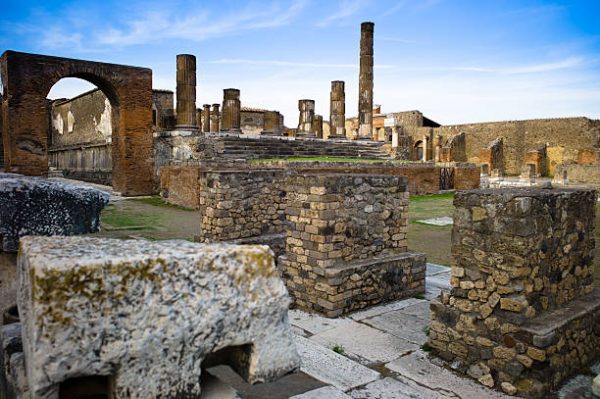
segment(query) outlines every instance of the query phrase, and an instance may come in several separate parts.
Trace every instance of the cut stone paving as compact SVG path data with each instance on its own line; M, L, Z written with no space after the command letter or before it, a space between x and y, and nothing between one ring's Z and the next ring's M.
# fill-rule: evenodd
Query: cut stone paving
M438 226L446 226L453 225L453 221L452 217L444 216L445 217L432 218L428 219L416 220L416 223Z

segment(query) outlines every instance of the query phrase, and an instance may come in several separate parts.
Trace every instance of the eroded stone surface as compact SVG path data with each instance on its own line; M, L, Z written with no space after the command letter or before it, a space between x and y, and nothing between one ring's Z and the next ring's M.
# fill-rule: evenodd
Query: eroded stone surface
M55 398L60 381L82 375L112 375L116 398L191 397L200 393L200 369L207 355L224 349L211 357L211 363L226 360L249 382L269 381L297 368L300 362L288 324L287 311L290 300L274 265L272 253L264 246L201 245L183 241L154 242L133 240L128 241L78 237L23 237L18 262L20 284L18 302L23 326L24 348L29 384L34 398Z
M347 395L342 391L332 386L324 387L309 391L302 394L291 397L290 399L350 399L351 397Z
M69 235L89 233L97 231L99 227L100 213L109 200L109 194L89 187L74 186L55 181L9 174L2 174L0 178L0 241L4 251L15 252L18 247L19 238L26 235Z

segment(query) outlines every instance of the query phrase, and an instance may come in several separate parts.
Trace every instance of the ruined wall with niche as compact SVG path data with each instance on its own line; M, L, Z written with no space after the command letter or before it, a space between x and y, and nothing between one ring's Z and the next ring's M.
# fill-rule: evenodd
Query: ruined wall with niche
M241 124L240 126L243 134L250 136L259 136L264 129L264 110L251 110L242 106L240 113L241 117Z
M600 136L600 121L582 117L569 118L544 119L479 123L443 126L435 129L435 134L446 136L453 135L464 131L466 135L466 153L468 162L480 163L479 151L499 136L504 138L504 159L505 173L511 175L520 175L526 151L547 143L547 163L548 174L552 176L557 165L570 160L576 161L579 149L597 147Z

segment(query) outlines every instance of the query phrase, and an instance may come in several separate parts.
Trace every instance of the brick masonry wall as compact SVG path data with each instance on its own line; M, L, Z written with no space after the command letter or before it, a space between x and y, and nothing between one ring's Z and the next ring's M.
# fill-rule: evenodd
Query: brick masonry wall
M478 190L458 192L454 199L455 210L452 237L452 263L451 292L443 292L439 302L433 300L430 344L435 354L458 365L460 370L477 379L484 385L501 388L508 392L518 391L520 396L540 398L564 379L600 354L600 295L593 291L594 220L596 193L592 190L511 189L502 191Z
M504 137L504 159L505 173L512 175L517 175L521 173L521 167L526 152L544 144L548 144L548 171L552 176L556 165L569 160L576 161L579 149L597 146L600 133L600 121L581 117L576 118L541 119L535 120L492 122L444 126L435 129L435 134L442 134L444 137L462 132L466 133L466 153L468 162L480 163L479 154L480 149L485 148L498 137Z
M223 241L283 232L285 217L285 199L286 193L283 189L286 179L286 171L230 171L200 172L199 177L199 203L201 218L200 240Z
M454 189L458 190L475 189L479 188L480 184L480 175L481 173L480 168L473 164L462 163L460 164L455 164L454 171Z
M199 193L200 185L200 168L194 167L189 167L173 165L161 167L160 184L160 188L159 192L162 198L171 204L193 209L199 209L200 205L199 201L200 197Z
M286 217L290 225L287 237L285 255L280 258L280 267L296 306L332 317L378 303L416 294L424 290L425 256L407 251L408 194L406 178L397 176L321 174L290 175L287 187Z

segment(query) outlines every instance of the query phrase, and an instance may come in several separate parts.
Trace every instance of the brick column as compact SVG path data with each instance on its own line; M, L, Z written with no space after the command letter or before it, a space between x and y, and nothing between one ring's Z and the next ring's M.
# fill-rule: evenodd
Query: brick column
M240 99L240 89L228 88L230 89L224 89L224 96L222 112L222 124L221 131L233 131L240 132L241 116L240 110L241 106Z
M362 22L361 27L360 54L359 87L359 102L358 106L359 114L359 119L358 138L362 140L372 140L373 136L373 45L374 23L370 22Z
M282 132L280 121L280 113L277 111L266 111L264 114L264 126L263 130L260 134L267 135L272 135L281 136Z
M205 132L210 132L211 115L210 114L210 104L204 104L203 106L202 119L202 131Z
M346 139L345 118L345 85L344 81L331 81L330 104L330 133L329 138L334 139Z
M188 54L179 54L177 57L176 95L177 99L177 128L182 129L197 129L196 118L196 57Z
M220 130L220 104L213 104L212 106L212 110L210 114L210 132L219 132Z

